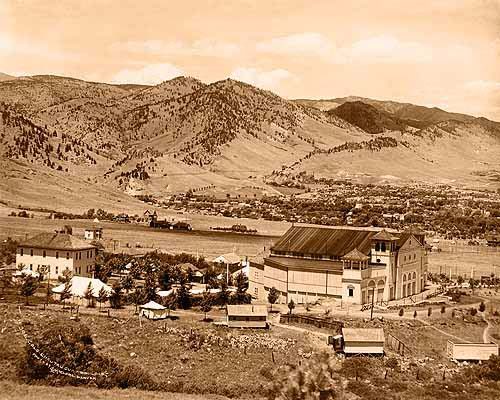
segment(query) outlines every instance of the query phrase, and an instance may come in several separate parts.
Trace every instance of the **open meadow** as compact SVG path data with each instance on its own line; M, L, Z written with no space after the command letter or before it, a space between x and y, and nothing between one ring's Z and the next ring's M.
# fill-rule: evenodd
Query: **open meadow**
M208 224L210 220L204 219L193 225L193 231L175 231L150 228L140 224L111 222L100 222L99 226L104 227L103 242L107 250L120 253L141 254L157 249L170 253L179 253L183 252L212 258L225 253L234 252L241 256L255 257L270 247L277 238L277 236L259 234L253 235L211 231ZM31 218L9 217L0 217L0 240L9 237L18 241L42 232L51 232L67 224L72 226L74 235L83 237L85 227L90 227L93 223L89 220L53 220L40 217ZM278 232L277 228L270 224L270 232ZM232 220L233 224L239 222L239 220Z
M443 273L455 277L459 275L465 278L470 278L473 270L475 279L480 279L481 276L490 276L491 273L500 274L500 247L489 247L485 245L474 246L470 246L461 241L451 245L451 241L444 241L439 245L441 252L434 251L429 253L428 258L429 265L428 270L433 273Z

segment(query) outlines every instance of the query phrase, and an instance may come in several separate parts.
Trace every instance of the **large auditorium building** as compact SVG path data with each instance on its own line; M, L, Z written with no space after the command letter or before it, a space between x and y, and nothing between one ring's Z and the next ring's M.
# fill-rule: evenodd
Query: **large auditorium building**
M423 291L427 272L427 257L425 248L424 233L416 230L403 232L389 231L384 229L347 227L328 227L305 225L294 225L270 248L270 253L261 263L251 262L249 274L249 292L257 299L266 301L269 288L275 287L280 293L279 303L289 302L292 298L296 303L312 302L320 298L334 298L355 304L376 303L407 297Z

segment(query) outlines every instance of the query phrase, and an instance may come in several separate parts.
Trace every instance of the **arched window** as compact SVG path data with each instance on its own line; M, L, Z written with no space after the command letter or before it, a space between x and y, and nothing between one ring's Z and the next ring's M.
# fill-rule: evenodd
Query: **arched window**
M387 243L383 242L381 244L381 251L384 252L386 251L386 244Z
M406 274L404 274L403 276L403 280L405 283L406 279Z
M412 277L412 279L416 279L416 274L417 273L413 272Z

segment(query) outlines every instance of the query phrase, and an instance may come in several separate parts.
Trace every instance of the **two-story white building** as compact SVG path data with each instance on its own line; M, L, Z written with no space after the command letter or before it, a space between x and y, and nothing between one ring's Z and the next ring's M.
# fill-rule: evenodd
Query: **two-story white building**
M16 256L16 267L37 272L43 268L47 270L46 276L50 275L50 279L55 279L59 276L67 269L77 276L92 277L97 252L97 248L88 242L66 233L41 233L18 244Z
M349 303L361 304L393 300L413 295L423 291L427 272L427 258L423 233L415 231L402 232L382 230L377 228L333 227L303 225L292 226L271 248L269 256L261 263L251 262L249 276L249 293L260 300L266 300L269 289L274 286L281 294L279 302L288 302L292 299L297 303L311 302L321 298L337 298Z

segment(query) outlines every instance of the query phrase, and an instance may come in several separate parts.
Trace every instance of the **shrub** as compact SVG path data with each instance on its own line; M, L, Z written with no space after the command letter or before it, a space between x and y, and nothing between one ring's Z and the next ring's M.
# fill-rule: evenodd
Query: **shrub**
M334 398L335 393L343 389L336 389L341 387L338 381L334 379L336 368L335 359L330 357L329 353L321 353L310 359L298 366L286 366L280 371L270 390L270 398L277 399L327 399Z
M482 300L479 306L479 310L480 312L484 312L486 308L485 304Z
M42 381L50 385L96 385L102 388L121 387L119 388L136 387L142 389L156 389L156 384L152 378L140 368L132 366L123 367L117 361L112 358L100 355L96 352L91 335L90 330L84 325L74 321L65 321L65 323L55 324L39 333L30 335L30 343L26 343L26 352L19 365L18 376L28 383ZM82 376L90 376L95 379L82 379ZM58 368L53 370L54 365ZM39 356L43 353L43 358Z
M404 310L402 307L399 311L398 315L401 317L404 315Z
M470 310L470 314L471 316L475 316L477 313L477 309L475 308L471 308Z
M413 314L413 318L416 318L417 316L417 311L415 310Z

